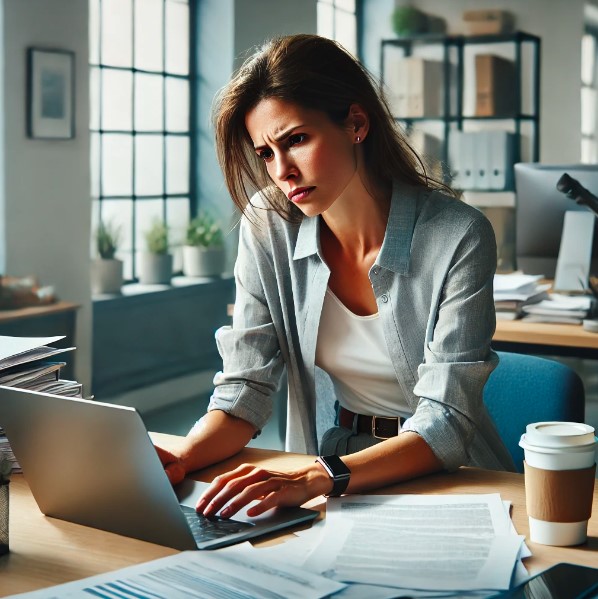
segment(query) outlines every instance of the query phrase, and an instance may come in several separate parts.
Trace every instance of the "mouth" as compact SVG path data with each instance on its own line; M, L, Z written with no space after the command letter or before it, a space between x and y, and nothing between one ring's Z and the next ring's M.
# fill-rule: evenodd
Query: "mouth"
M288 196L289 200L293 202L298 203L302 201L312 192L315 187L302 187L289 191Z

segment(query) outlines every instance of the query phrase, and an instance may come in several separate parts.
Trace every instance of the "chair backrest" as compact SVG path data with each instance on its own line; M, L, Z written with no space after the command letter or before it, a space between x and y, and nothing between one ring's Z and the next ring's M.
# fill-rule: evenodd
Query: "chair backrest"
M528 423L543 421L567 421L584 422L585 396L583 382L579 376L569 367L553 360L527 355L503 352L497 352L500 358L499 364L490 376L484 390L484 401L496 426L500 436L510 453L519 471L523 471L523 450L518 444L521 436L525 431Z

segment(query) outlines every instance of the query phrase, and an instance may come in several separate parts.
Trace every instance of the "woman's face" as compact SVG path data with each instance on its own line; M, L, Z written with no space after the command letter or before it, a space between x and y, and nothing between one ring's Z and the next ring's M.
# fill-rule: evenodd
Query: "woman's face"
M302 108L297 104L274 98L269 98L261 101L246 114L245 123L257 154L265 163L268 174L276 186L307 216L314 216L324 212L342 195L350 192L351 186L357 175L356 138L359 134L353 126L342 127L332 122L324 112Z

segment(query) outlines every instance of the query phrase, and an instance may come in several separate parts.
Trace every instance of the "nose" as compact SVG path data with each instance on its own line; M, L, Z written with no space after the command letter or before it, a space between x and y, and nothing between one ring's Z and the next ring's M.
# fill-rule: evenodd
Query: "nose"
M297 176L298 172L297 166L292 158L287 154L279 154L275 160L275 177L280 181L286 181Z

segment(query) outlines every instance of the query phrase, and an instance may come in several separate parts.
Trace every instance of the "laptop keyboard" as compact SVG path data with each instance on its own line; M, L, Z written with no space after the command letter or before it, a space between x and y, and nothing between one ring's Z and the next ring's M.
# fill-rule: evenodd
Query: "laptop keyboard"
M215 517L208 518L196 512L195 509L187 506L181 505L181 507L194 537L197 542L204 542L225 537L245 530L254 526L249 523Z

